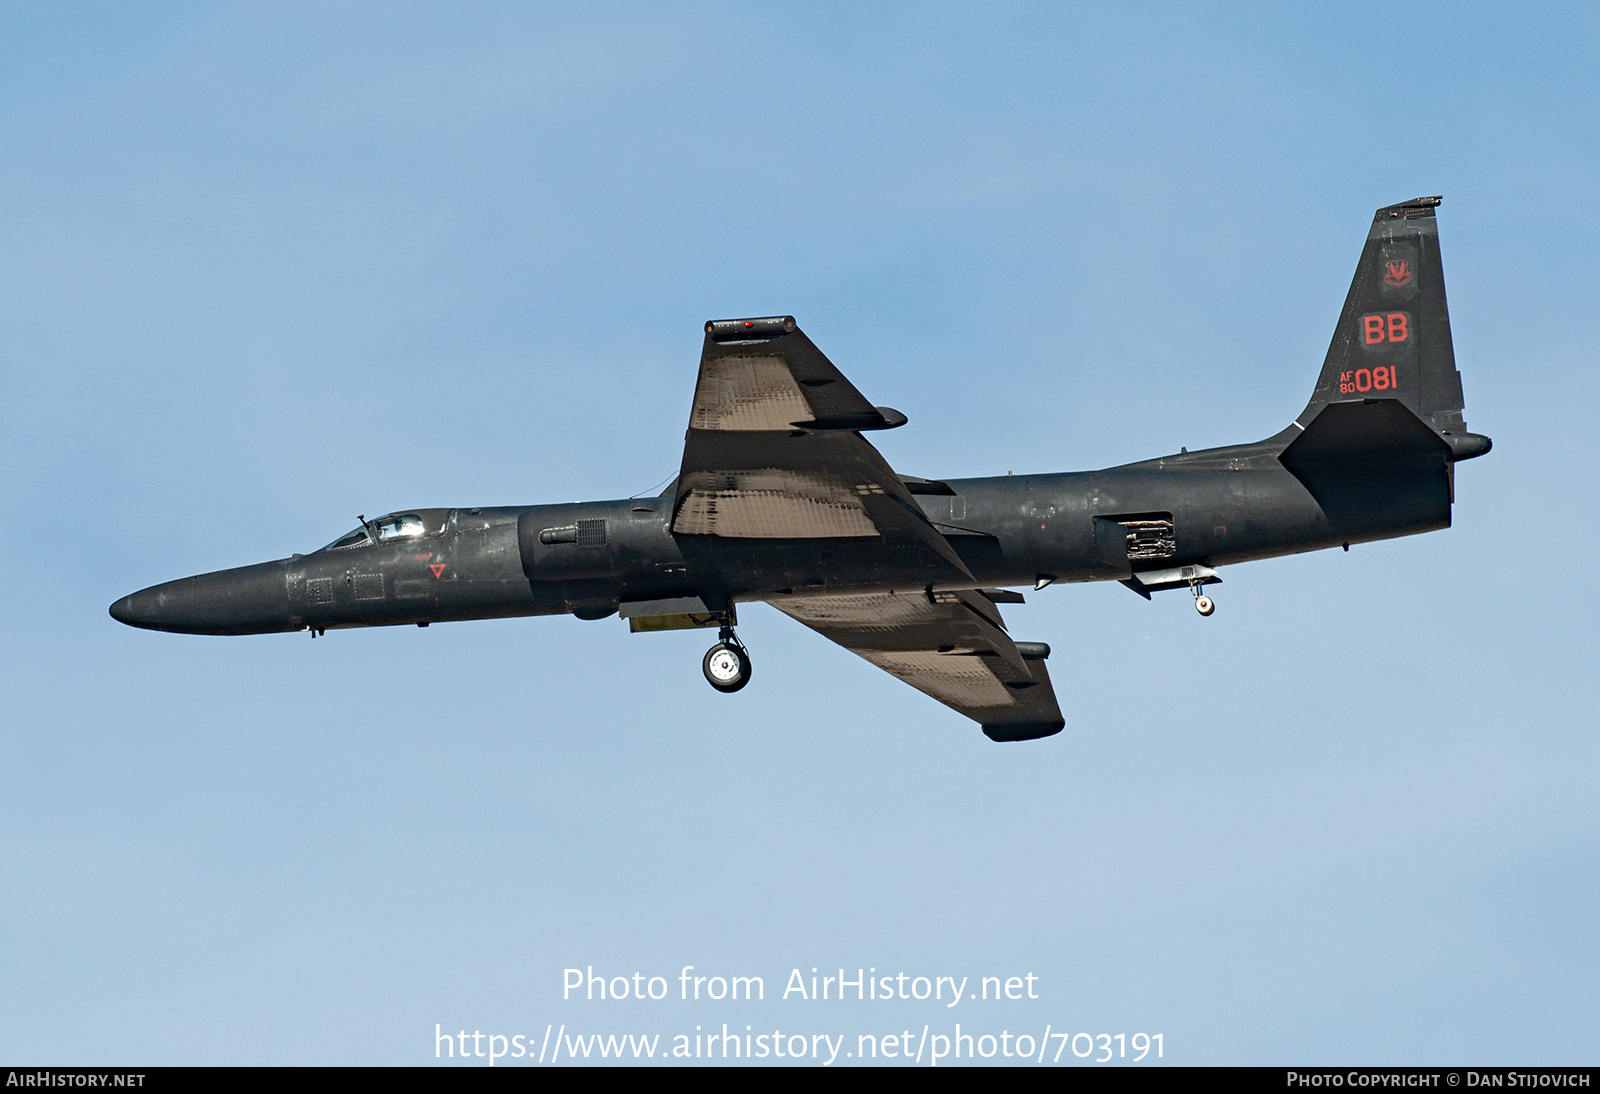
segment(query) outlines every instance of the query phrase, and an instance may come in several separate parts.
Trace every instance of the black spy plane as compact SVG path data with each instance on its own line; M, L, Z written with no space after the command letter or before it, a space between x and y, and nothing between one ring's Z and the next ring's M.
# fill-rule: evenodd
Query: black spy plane
M1202 617L1215 609L1205 589L1220 565L1431 531L1451 524L1455 463L1489 452L1490 438L1465 431L1432 196L1377 210L1312 399L1296 421L1264 441L1171 455L1101 471L936 481L897 474L862 434L905 424L900 412L870 404L788 317L708 322L680 473L661 496L563 505L408 510L370 520L314 553L168 582L119 599L109 610L118 621L149 629L200 634L248 634L565 613L590 621L621 613L634 632L710 627L721 629L702 666L713 688L733 693L751 678L750 658L733 631L739 602L764 601L973 720L997 742L1049 737L1065 724L1045 666L1048 645L1009 638L998 606L1024 599L1004 587L1116 579L1147 600L1153 591L1188 588Z

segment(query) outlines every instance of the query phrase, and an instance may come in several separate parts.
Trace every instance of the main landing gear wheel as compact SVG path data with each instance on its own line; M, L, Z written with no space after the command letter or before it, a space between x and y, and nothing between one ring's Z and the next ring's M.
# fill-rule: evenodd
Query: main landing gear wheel
M748 655L731 631L725 631L721 636L721 640L708 651L703 660L703 671L708 682L717 690L727 693L737 692L749 682L752 666Z

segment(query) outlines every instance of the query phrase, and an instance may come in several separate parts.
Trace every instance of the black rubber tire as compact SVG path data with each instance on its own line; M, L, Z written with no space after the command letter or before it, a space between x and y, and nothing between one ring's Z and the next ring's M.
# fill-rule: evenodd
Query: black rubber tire
M719 642L708 650L703 660L702 668L707 681L716 689L725 693L737 692L747 685L751 675L751 661L742 647L728 643ZM730 673L730 669L736 670L736 674Z

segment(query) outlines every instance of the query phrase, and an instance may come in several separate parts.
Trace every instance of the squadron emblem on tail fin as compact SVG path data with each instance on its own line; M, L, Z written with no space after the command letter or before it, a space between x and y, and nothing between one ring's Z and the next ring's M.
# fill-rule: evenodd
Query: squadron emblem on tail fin
M1386 285L1392 288L1401 288L1411 283L1413 276L1408 259L1402 259L1389 260L1385 265L1384 281Z

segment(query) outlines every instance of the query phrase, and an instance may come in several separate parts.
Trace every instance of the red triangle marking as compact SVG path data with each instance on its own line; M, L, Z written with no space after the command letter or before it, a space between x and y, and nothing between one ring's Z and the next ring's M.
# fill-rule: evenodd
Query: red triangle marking
M443 563L431 563L428 568L433 572L436 579L441 577L447 565Z

